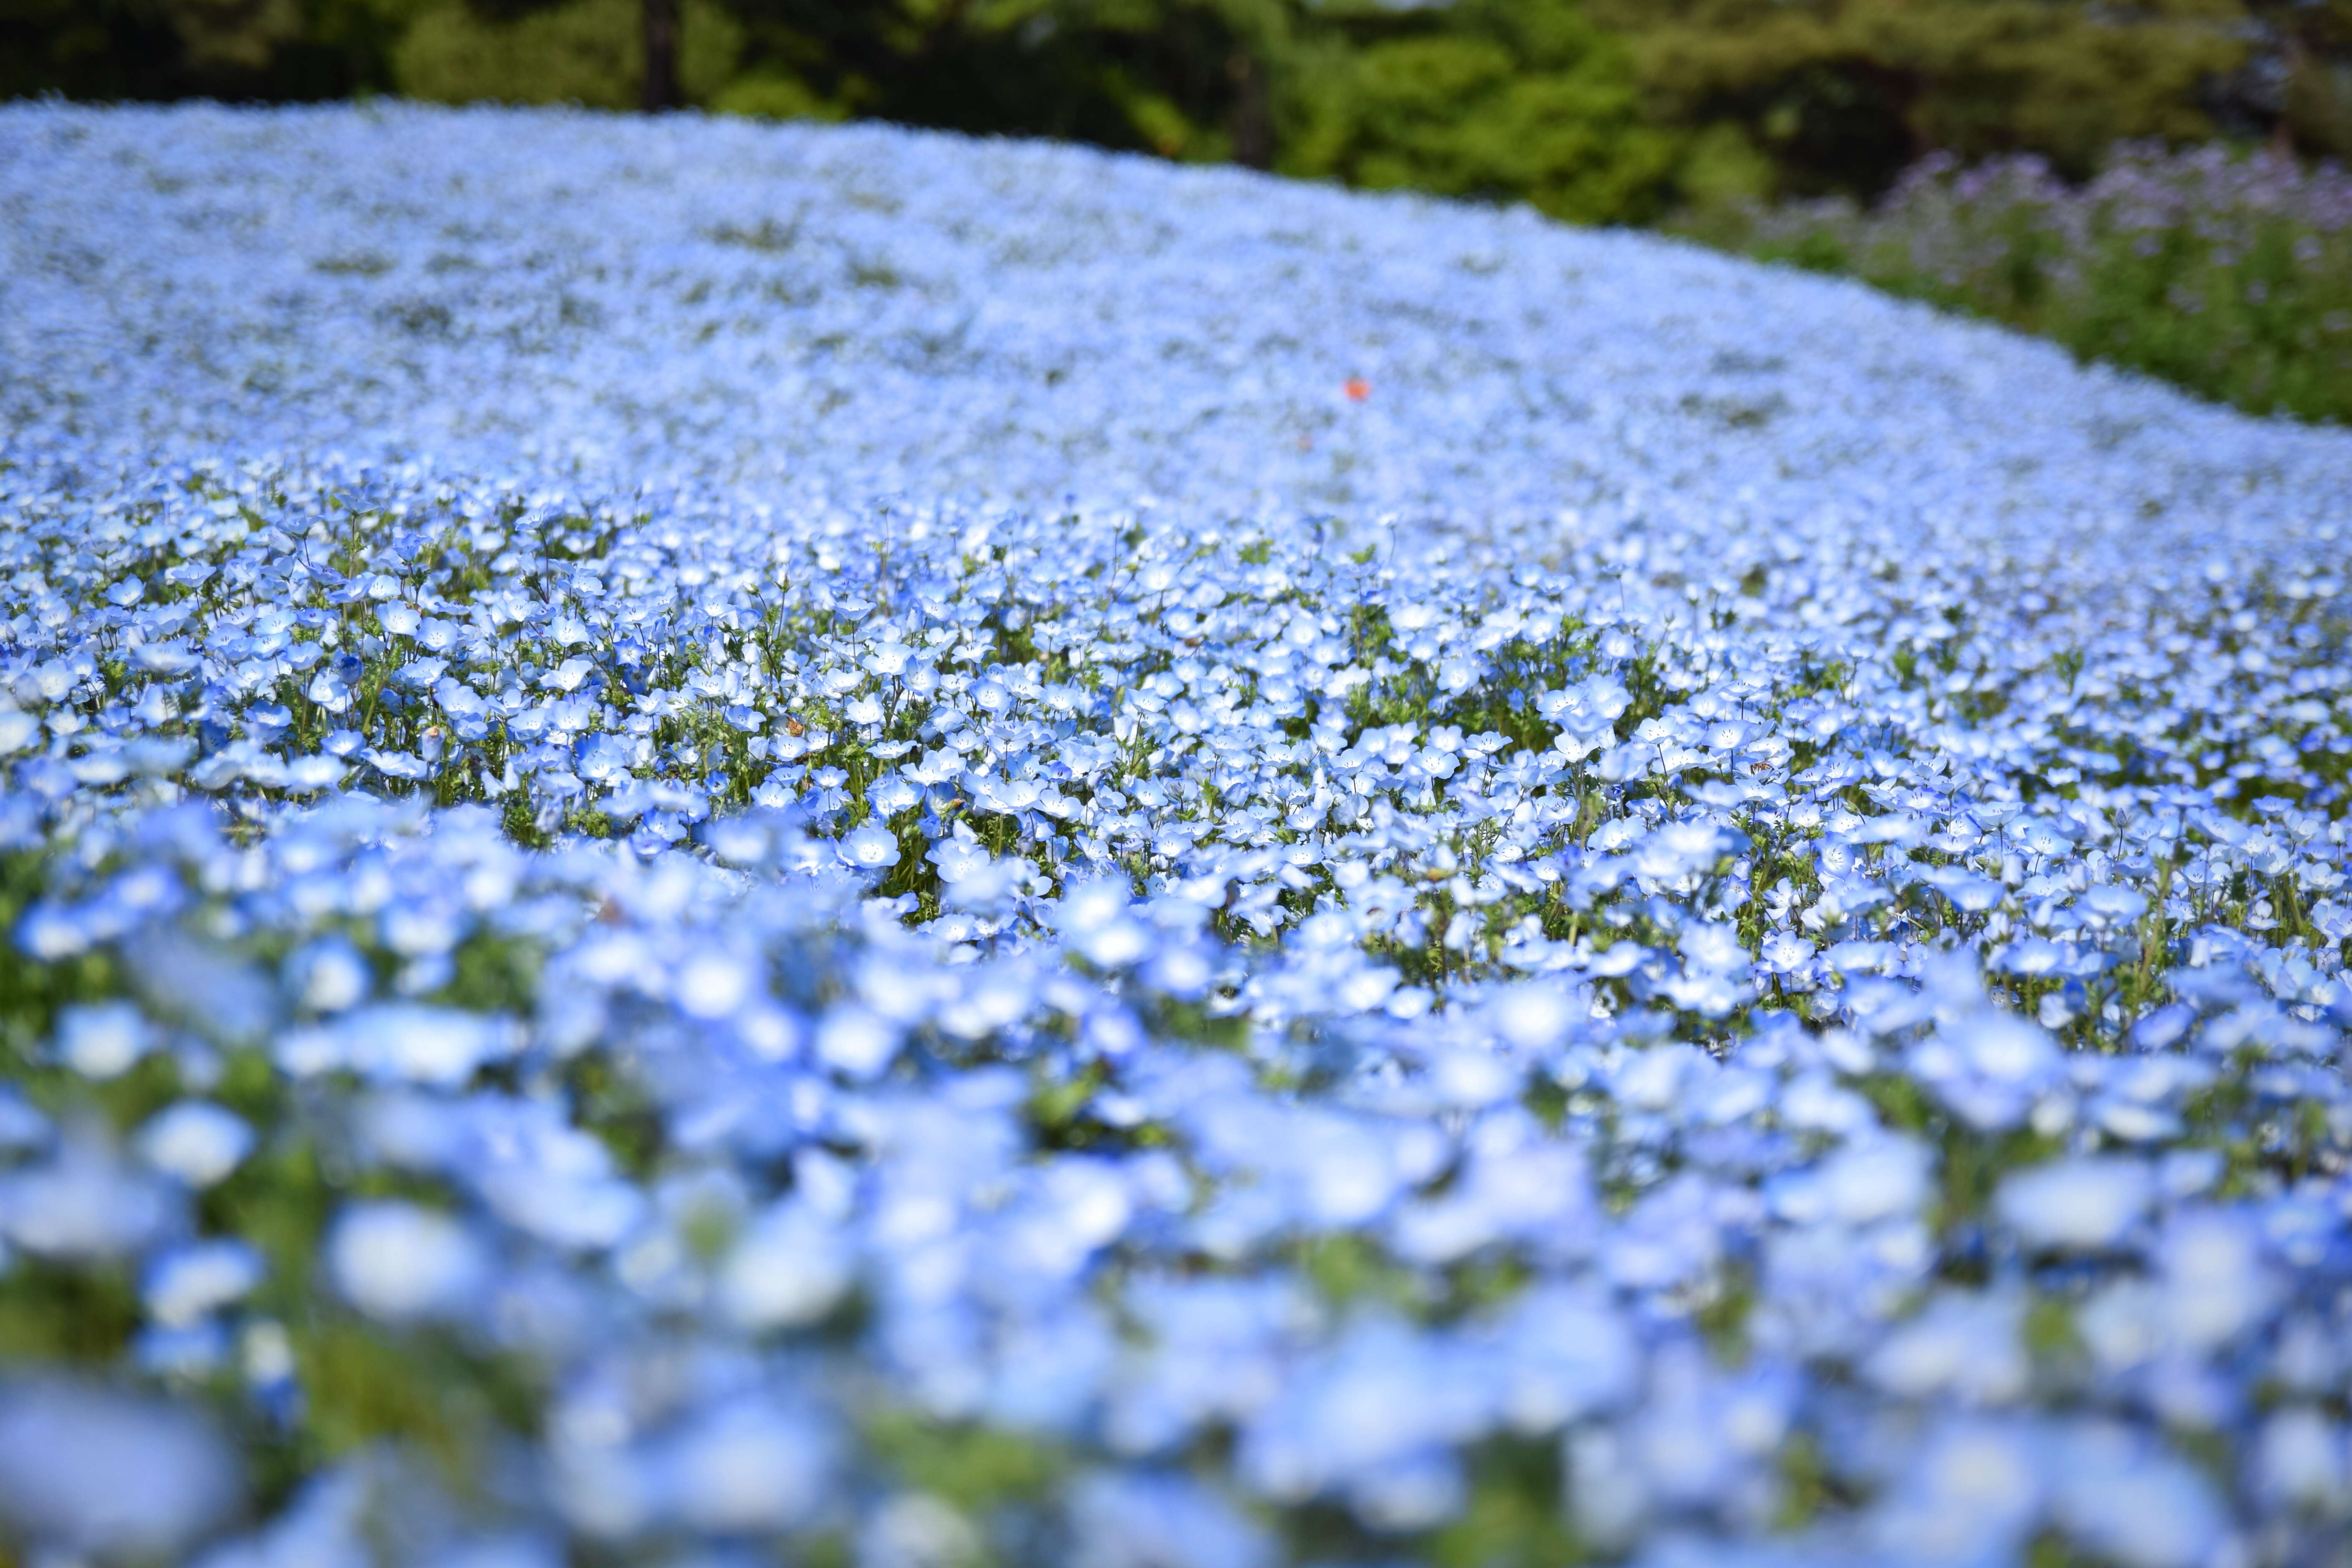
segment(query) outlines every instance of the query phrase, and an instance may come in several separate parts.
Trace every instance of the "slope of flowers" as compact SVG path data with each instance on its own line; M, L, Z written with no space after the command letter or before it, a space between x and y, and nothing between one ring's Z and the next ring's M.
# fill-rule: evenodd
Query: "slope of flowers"
M44 1562L1152 1565L2324 1561L2352 1521L2352 1093L2347 1093L2352 439L2224 415L1913 306L1642 238L1041 147L697 121L399 110L102 111L0 110L0 887L14 940L0 973L0 1519Z

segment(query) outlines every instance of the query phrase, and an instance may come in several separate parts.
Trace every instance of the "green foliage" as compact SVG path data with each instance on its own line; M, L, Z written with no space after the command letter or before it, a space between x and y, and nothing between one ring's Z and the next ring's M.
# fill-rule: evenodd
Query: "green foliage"
M58 1008L71 1003L93 1001L121 994L123 987L118 966L108 955L92 952L62 963L43 963L26 953L13 942L0 942L0 1071L18 1083L31 1080L37 1047L48 1036ZM37 851L11 851L0 855L0 928L12 931L45 886L46 858Z
M827 118L858 116L982 133L1046 135L1198 161L1266 162L1266 136L1250 126L1264 120L1265 79L1253 64L1281 34L1290 8L1283 0L879 0L846 5L835 0L729 0L744 30L739 79L719 101L730 111Z
M2221 129L2205 106L2213 85L2245 65L2250 50L2235 0L2164 0L2127 11L2077 0L1596 0L1599 17L1627 34L1654 115L1667 124L1714 129L1718 161L1733 131L1776 170L1771 194L1875 195L1916 160L1937 149L1972 159L2007 151L2039 151L2075 175L2085 173L2120 138L2205 139Z
M138 1296L125 1270L119 1267L97 1268L58 1266L33 1259L18 1259L0 1278L0 1364L23 1365L49 1362L105 1368L118 1358L142 1323Z
M645 49L637 0L583 0L509 18L483 15L462 0L443 0L418 15L392 54L393 76L402 92L412 97L454 102L486 100L540 104L571 101L592 107L624 110L636 104ZM683 9L678 80L688 103L709 103L731 87L741 35L732 17L713 0L687 0Z
M910 1486L974 1512L1043 1497L1069 1468L1070 1460L1043 1441L1001 1430L933 1421L914 1414L891 1411L878 1414L863 1434L872 1453Z
M739 76L726 84L709 101L719 112L776 120L806 119L838 121L849 117L848 105L823 98L799 79L774 70L757 70Z
M1675 155L1672 139L1644 122L1624 42L1594 27L1573 0L1486 0L1393 19L1319 42L1311 68L1286 72L1283 149L1276 166L1297 175L1335 176L1369 188L1412 188L1445 195L1527 200L1551 216L1580 221L1612 221L1642 215L1659 202Z
M2096 184L2072 191L2027 163L1909 179L1888 203L1867 214L1845 204L1797 204L1771 212L1700 214L1678 226L1694 237L1765 259L1859 277L1885 289L2051 337L2084 358L2128 366L2251 412L2352 421L2352 234L2328 216L2342 196L2341 176L2307 175L2275 157L2230 159L2217 149L2171 159L2130 149Z
M400 1440L436 1463L445 1480L462 1494L479 1478L481 1461L502 1435L533 1430L542 1393L528 1367L462 1349L446 1337L430 1332L393 1333L341 1315L323 1316L292 1339L298 1372L307 1404L299 1439L310 1463L336 1459L387 1439Z
M1560 1464L1556 1443L1507 1437L1491 1440L1472 1454L1470 1494L1458 1518L1428 1537L1426 1560L1439 1568L1554 1568L1591 1559L1569 1526L1560 1496Z
M2352 155L2352 0L2157 0L2124 9L2089 0L1464 0L1410 7L1369 0L684 0L678 26L681 100L727 112L777 118L870 118L987 134L1047 135L1195 162L1228 161L1371 187L1518 201L1572 221L1641 221L1673 206L1825 194L1871 200L1923 155L2035 152L2080 178L2116 140L2269 136L2314 154ZM306 99L395 89L416 97L627 107L638 101L646 0L0 0L0 95L57 90L77 97Z
M82 100L167 99L195 95L274 100L310 100L389 90L393 85L389 59L424 0L0 0L0 98L54 91Z

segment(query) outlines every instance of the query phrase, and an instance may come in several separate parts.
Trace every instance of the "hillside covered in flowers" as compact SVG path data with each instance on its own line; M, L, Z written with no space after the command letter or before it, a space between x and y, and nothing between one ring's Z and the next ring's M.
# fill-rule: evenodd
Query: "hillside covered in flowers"
M0 109L0 1519L23 1562L274 1564L1208 1568L1544 1564L2315 1564L2352 1542L2351 987L2352 436L2252 420L1854 286L1537 218L1030 144L708 120L408 109L91 110Z

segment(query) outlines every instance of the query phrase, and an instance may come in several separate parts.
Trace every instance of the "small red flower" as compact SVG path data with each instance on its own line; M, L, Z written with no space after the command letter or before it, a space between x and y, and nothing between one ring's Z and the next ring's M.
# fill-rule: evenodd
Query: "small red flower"
M1349 376L1343 384L1346 395L1352 401L1360 403L1368 399L1371 390L1370 383L1360 376Z

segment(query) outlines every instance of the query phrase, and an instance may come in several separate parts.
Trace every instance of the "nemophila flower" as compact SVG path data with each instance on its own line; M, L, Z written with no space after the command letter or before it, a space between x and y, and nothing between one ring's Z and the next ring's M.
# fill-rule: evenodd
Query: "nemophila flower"
M2252 1486L2272 1505L2308 1510L2322 1518L2340 1517L2352 1496L2352 1468L2348 1468L2345 1436L2340 1425L2307 1406L2290 1405L2273 1414L2264 1423L2252 1460Z
M254 1248L239 1240L193 1243L160 1255L150 1263L142 1287L142 1300L151 1317L168 1328L182 1328L198 1321L211 1313L246 1299L265 1278L265 1262Z
M11 1086L0 1088L0 1152L14 1157L39 1150L48 1143L54 1132L50 1121L28 1102Z
M1511 1046L1535 1052L1556 1046L1568 1037L1580 1020L1580 1011L1572 995L1564 987L1553 984L1532 984L1510 987L1500 994L1491 1005L1489 1013L1496 1033Z
M2154 1195L2151 1175L2144 1162L2125 1156L2086 1156L2028 1167L2004 1178L1995 1202L1998 1214L2026 1247L2053 1249L2097 1249L2119 1244L2146 1215Z
M816 1026L812 1047L817 1060L854 1079L872 1079L885 1069L898 1047L898 1028L889 1019L867 1008L852 1004L830 1008Z
M898 1492L884 1500L876 1509L859 1535L859 1561L908 1568L934 1562L961 1560L982 1552L981 1536L971 1521L945 1500L926 1492Z
M1929 1152L1909 1139L1889 1137L1868 1142L1855 1141L1808 1170L1779 1178L1768 1191L1776 1215L1801 1224L1826 1222L1859 1226L1916 1213L1927 1195L1932 1163Z
M1906 1398L1924 1399L1942 1395L1967 1405L2003 1404L2019 1398L2027 1392L2032 1372L2023 1340L2023 1302L2014 1295L1955 1293L1937 1297L1916 1317L1895 1327L1862 1363L1863 1373L1877 1386Z
M336 1289L360 1310L393 1321L459 1316L478 1307L490 1277L490 1263L481 1241L459 1219L402 1201L371 1201L351 1205L336 1219L326 1247L327 1265Z
M556 1122L532 1107L504 1108L478 1100L470 1145L453 1151L452 1174L470 1184L491 1214L518 1232L553 1246L586 1254L609 1248L635 1230L647 1205L636 1185L614 1176L606 1147L590 1135Z
M2045 1029L2006 1013L1979 1011L1959 1017L1912 1048L1910 1068L1969 1123L1985 1130L2015 1125L2026 1117L2036 1100L2058 1081L2062 1058Z
M243 1483L235 1452L215 1423L187 1405L139 1396L92 1384L51 1378L16 1382L0 1390L0 1513L37 1549L79 1557L126 1559L171 1555L201 1537L236 1508Z
M57 1050L61 1062L85 1078L102 1079L117 1077L131 1068L153 1046L156 1033L136 1006L127 1002L68 1005L58 1016Z
M38 1256L71 1260L102 1260L132 1258L175 1232L182 1219L174 1190L123 1163L102 1138L87 1127L73 1129L47 1160L0 1176L0 1226L10 1244Z
M305 1008L320 1013L341 1012L367 997L374 980L363 954L348 940L331 936L297 951L286 961L287 984L294 998Z
M656 1449L654 1472L664 1510L688 1528L725 1535L793 1528L807 1521L827 1498L835 1448L833 1436L814 1414L763 1400L740 1399L690 1417Z
M513 1044L509 1022L446 1008L408 1004L384 1004L356 1010L329 1024L290 1030L276 1046L281 1068L298 1077L348 1070L384 1081L409 1081L453 1087L467 1081L484 1062L512 1053Z
M1911 1456L1895 1487L1870 1512L1867 1538L1874 1551L1927 1563L1963 1563L1999 1561L2014 1553L2045 1519L2051 1489L2047 1437L2027 1424L1966 1418L1943 1422Z
M254 1146L255 1135L250 1124L220 1106L199 1100L182 1100L161 1111L140 1130L135 1142L139 1152L148 1164L195 1189L216 1184L236 1168Z
M1172 1568L1259 1568L1276 1560L1275 1547L1265 1531L1239 1509L1192 1478L1177 1474L1099 1472L1081 1479L1073 1488L1068 1510L1075 1543L1073 1562L1093 1568L1145 1568L1145 1564L1164 1563Z
M727 1311L740 1323L755 1331L806 1325L824 1316L841 1300L854 1280L853 1260L840 1235L806 1204L786 1203L754 1220L727 1257L719 1279L719 1297Z
M858 869L881 870L897 864L901 854L896 837L883 827L868 824L844 837L840 852L845 864Z
M2143 1436L2103 1424L2086 1424L2058 1437L2053 1458L2053 1512L2065 1532L2086 1548L2127 1563L2162 1568L2204 1561L2228 1538L2229 1522L2200 1473L2187 1461L2161 1449Z

